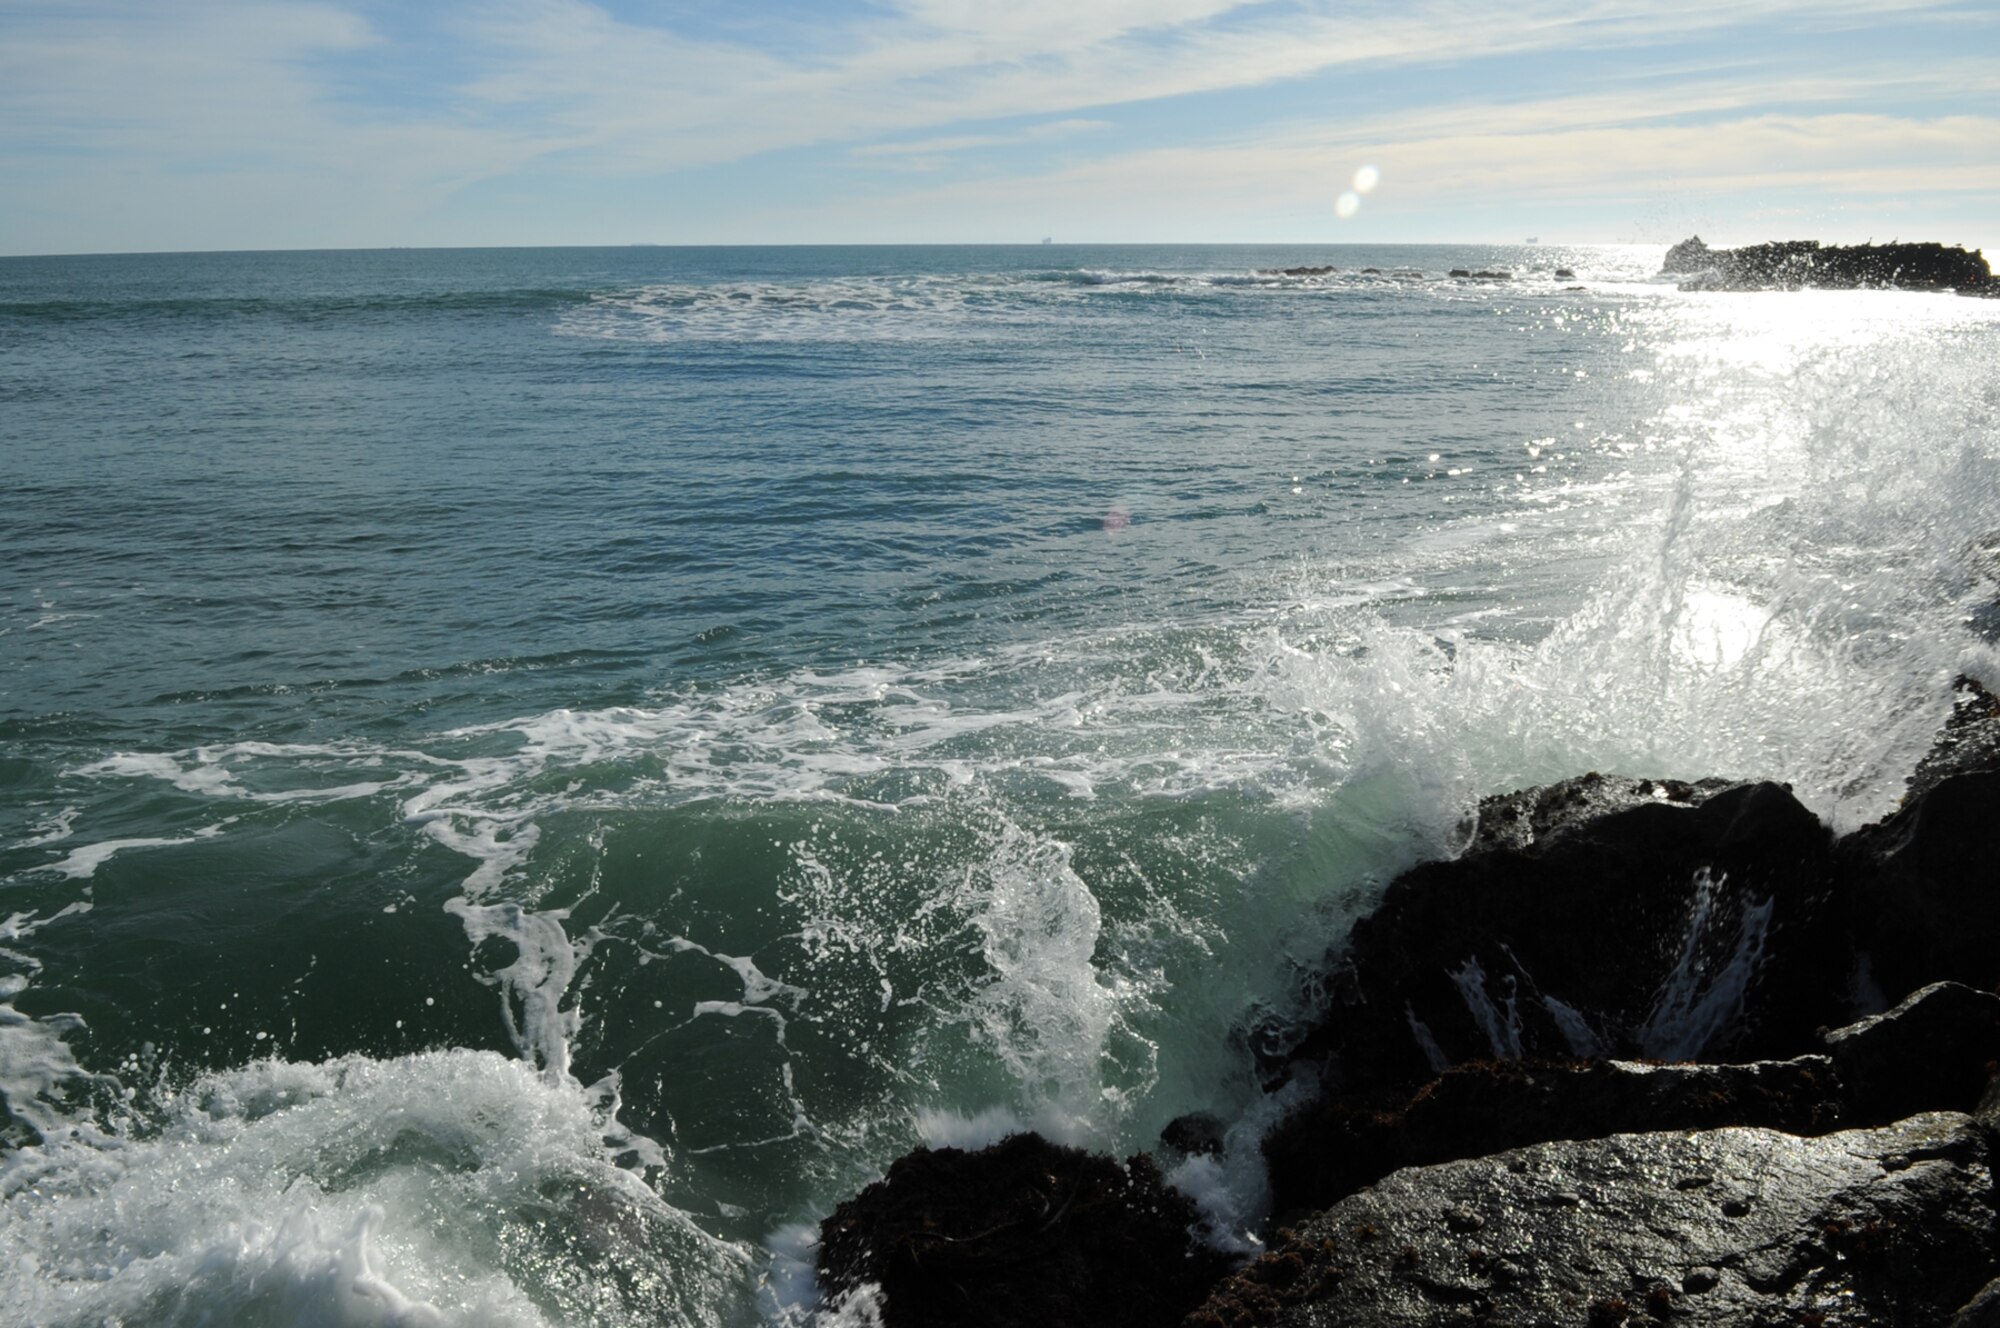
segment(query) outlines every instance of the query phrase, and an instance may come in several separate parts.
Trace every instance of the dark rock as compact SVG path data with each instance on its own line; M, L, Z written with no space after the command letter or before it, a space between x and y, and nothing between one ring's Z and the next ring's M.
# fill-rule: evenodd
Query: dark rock
M2000 1328L2000 1279L1989 1283L1964 1306L1951 1321L1950 1328Z
M1576 273L1570 268L1565 267L1556 269L1553 275L1557 279L1573 279Z
M1224 1150L1225 1124L1215 1115L1205 1112L1196 1112L1175 1118L1161 1131L1160 1141L1166 1148L1185 1155L1217 1155Z
M1663 803L1693 808L1734 785L1727 781L1711 779L1693 783L1676 780L1641 779L1592 773L1562 782L1483 798L1479 804L1471 851L1531 848L1613 813Z
M1468 278L1472 275L1470 269L1458 268L1454 268L1449 271L1448 275L1453 278Z
M1523 1056L1754 1060L1788 1056L1809 1047L1816 1027L1847 1022L1851 955L1833 895L1831 835L1780 785L1635 780L1595 775L1483 802L1471 848L1457 860L1419 865L1390 884L1374 913L1357 922L1325 981L1323 1013L1290 1054L1327 1065L1334 1091L1364 1093L1416 1086L1458 1062Z
M920 1149L894 1162L887 1176L838 1208L821 1226L818 1273L830 1301L872 1282L878 1287L884 1328L949 1325L1021 1328L1151 1328L1176 1322L1199 1302L1226 1265L1217 1256L1191 1247L1188 1230L1196 1215L1187 1199L1166 1187L1150 1159L1140 1154L1121 1167L1114 1159L1050 1143L1036 1135L1016 1135L984 1150Z
M1277 275L1297 277L1322 276L1331 274L1337 271L1337 267L1330 265L1322 266L1297 266L1275 269L1259 269L1259 275Z
M1696 236L1670 247L1663 262L1662 275L1688 277L1682 289L1794 289L1802 287L1847 288L1951 289L1984 293L1995 281L1982 252L1932 243L1843 246L1822 246L1816 241L1773 242L1729 250L1709 248Z
M1854 1124L1888 1122L1920 1111L1940 1109L1975 1110L1988 1087L1993 1063L2000 1060L2000 996L1954 983L1936 983L1917 992L1892 1011L1826 1034L1824 1041L1843 1088L1845 1120Z
M1190 1328L1263 1324L1356 1328L1467 1322L1500 1324L1907 1325L1942 1324L1995 1276L1999 1232L1987 1135L1964 1114L1933 1112L1883 1127L1808 1139L1758 1128L1654 1133L1540 1145L1490 1157L1402 1170L1281 1235L1270 1252L1229 1276L1186 1322Z
M1947 979L1987 990L2000 984L2000 891L1996 889L1993 831L2000 804L2000 707L1978 682L1962 678L1957 703L1932 752L1919 767L1904 803L1894 814L1847 837L1840 843L1844 869L1851 882L1852 931L1864 948L1871 975L1889 1000L1895 1000L1929 982Z
M1518 1061L1485 1062L1456 1067L1385 1110L1335 1095L1322 1096L1285 1118L1264 1139L1276 1211L1281 1214L1327 1205L1405 1166L1437 1164L1554 1140L1601 1138L1611 1134L1753 1125L1806 1134L1824 1133L1839 1124L1844 1100L1833 1060L1808 1055L1791 1061L1732 1065L1659 1065L1620 1061L1568 1062ZM1984 1088L1983 1077L1972 1093L1936 1100L1971 1110Z
M1670 247L1663 258L1662 275L1677 275L1695 273L1710 270L1715 265L1714 252L1697 234L1689 238Z
M1932 790L1950 776L2000 770L2000 702L1975 679L1962 675L1954 681L1953 707L1929 751L1912 774L1905 793L1905 803Z

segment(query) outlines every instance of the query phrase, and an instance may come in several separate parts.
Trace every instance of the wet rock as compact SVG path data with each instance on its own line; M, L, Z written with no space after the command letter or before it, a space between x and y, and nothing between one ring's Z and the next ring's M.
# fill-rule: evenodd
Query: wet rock
M2000 1328L2000 1279L1988 1284L1965 1305L1959 1311L1951 1321L1951 1328Z
M1843 1112L1849 1123L1884 1123L1927 1109L1975 1110L1988 1088L1993 1063L2000 1060L2000 996L1950 982L1933 984L1913 994L1894 1010L1828 1033L1823 1042L1842 1084Z
M1453 1064L1499 1057L1772 1060L1810 1048L1816 1027L1846 1023L1852 956L1836 906L1830 833L1780 785L1637 780L1593 775L1483 802L1471 847L1457 860L1419 865L1393 882L1372 914L1356 923L1324 982L1322 1015L1291 1054L1326 1066L1334 1091L1366 1094L1422 1084Z
M1890 1001L1932 981L1950 980L1985 989L2000 984L2000 892L1992 888L1996 877L1993 828L2000 803L2000 705L1977 683L1965 678L1939 743L1919 768L1904 803L1893 815L1842 840L1841 850L1851 886L1854 936L1864 947L1872 977Z
M1327 1205L1405 1166L1438 1164L1548 1141L1599 1138L1615 1134L1747 1124L1815 1135L1840 1124L1844 1097L1832 1059L1809 1055L1791 1061L1733 1065L1660 1065L1618 1061L1576 1062L1517 1061L1485 1062L1456 1067L1387 1109L1331 1094L1310 1102L1280 1122L1264 1139L1276 1211L1281 1214ZM1970 1110L1978 1101L1983 1083L1968 1096L1959 1095L1954 1104Z
M1471 850L1524 849L1546 842L1610 814L1661 803L1695 808L1717 793L1735 786L1727 780L1711 779L1698 782L1643 779L1593 773L1552 784L1484 798L1480 802Z
M1575 273L1572 269L1564 267L1555 269L1553 276L1557 279L1574 279Z
M1325 276L1338 271L1337 267L1332 265L1314 266L1307 265L1272 269L1259 269L1259 275L1277 275L1297 277Z
M1205 1112L1196 1112L1177 1117L1161 1130L1160 1143L1168 1149L1184 1155L1217 1155L1224 1150L1225 1125L1216 1115Z
M1908 781L1904 802L1925 794L1953 775L2000 771L2000 702L1982 684L1967 675L1954 680L1953 706L1933 744Z
M1988 1137L1963 1113L1930 1113L1885 1126L1810 1139L1763 1129L1649 1133L1541 1145L1487 1157L1400 1171L1284 1233L1269 1253L1227 1277L1186 1323L1192 1328L1262 1324L1354 1328L1469 1322L1501 1324L1928 1325L1946 1322L1996 1275L1996 1215Z
M1151 1328L1176 1322L1200 1301L1225 1266L1220 1257L1191 1247L1188 1230L1196 1215L1187 1199L1166 1187L1150 1159L1140 1154L1122 1166L1111 1158L1053 1144L1035 1135L1016 1135L984 1150L920 1149L893 1163L886 1178L841 1205L821 1226L819 1277L830 1302L871 1283L877 1286L884 1328L965 1324L971 1328Z

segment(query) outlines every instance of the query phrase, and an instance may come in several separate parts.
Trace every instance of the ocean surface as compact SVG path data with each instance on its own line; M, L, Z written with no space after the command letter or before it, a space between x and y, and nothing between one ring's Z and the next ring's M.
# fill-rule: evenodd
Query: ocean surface
M1906 293L1683 294L1655 279L1659 248L664 248L178 255L0 260L0 1322L41 1325L759 1325L812 1320L811 1227L915 1143L979 1142L1021 1125L1128 1153L1191 1109L1233 1121L1228 1154L1180 1168L1216 1242L1243 1246L1259 1215L1257 1042L1283 1039L1306 973L1398 869L1459 847L1479 796L1581 772L1776 777L1841 828L1888 811L1966 669L1996 680L1988 636L2000 508L2000 302Z

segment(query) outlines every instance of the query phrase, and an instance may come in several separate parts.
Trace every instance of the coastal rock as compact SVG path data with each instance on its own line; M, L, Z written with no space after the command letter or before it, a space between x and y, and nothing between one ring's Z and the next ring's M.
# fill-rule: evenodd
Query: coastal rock
M1285 1118L1264 1140L1275 1209L1279 1214L1324 1206L1407 1166L1437 1164L1555 1140L1600 1138L1614 1134L1751 1125L1815 1135L1834 1128L1841 1114L1842 1092L1833 1062L1823 1055L1786 1061L1733 1065L1661 1065L1621 1061L1490 1061L1455 1067L1389 1110L1373 1110L1346 1097L1322 1096ZM1977 1089L1958 1104L1968 1109L1979 1101Z
M1216 1155L1224 1152L1226 1126L1222 1120L1211 1113L1197 1112L1177 1117L1161 1130L1160 1143L1169 1150L1184 1155Z
M1922 988L1891 1011L1826 1034L1822 1041L1842 1084L1843 1114L1850 1123L1882 1123L1921 1111L1940 1109L1974 1110L1988 1091L1994 1063L2000 1060L2000 995L1945 981Z
M1801 287L1844 288L1951 289L1982 294L1994 285L1994 277L1981 251L1932 243L1904 243L1827 246L1808 240L1764 243L1732 249L1713 249L1696 236L1671 247L1663 259L1662 276L1684 276L1683 289L1796 289Z
M1125 1164L1024 1133L979 1151L920 1149L894 1162L885 1178L841 1205L821 1226L818 1273L830 1302L874 1285L884 1328L931 1328L946 1324L980 1328L1151 1328L1176 1322L1199 1302L1227 1265L1220 1256L1191 1247L1188 1231L1196 1216L1188 1199L1166 1187L1150 1158L1139 1154Z
M1840 846L1851 885L1854 936L1864 944L1869 972L1888 1000L1895 1000L1926 983L1946 979L1985 989L2000 984L2000 891L1995 891L1993 816L2000 803L2000 704L1975 681L1962 678L1953 712L1931 753L1919 767L1902 806L1892 815L1847 837Z
M1404 1169L1288 1231L1269 1253L1229 1276L1186 1322L1188 1327L1383 1328L1455 1322L1573 1326L1671 1324L1933 1325L1947 1322L1996 1275L1996 1215L1989 1137L1968 1115L1940 1111L1880 1127L1806 1138L1761 1128L1631 1134L1590 1141L1553 1143L1436 1166Z
M1332 1091L1362 1093L1416 1086L1455 1064L1497 1058L1611 1057L1750 1061L1785 1057L1809 1047L1815 1028L1847 1022L1851 952L1834 906L1831 833L1782 786L1635 780L1595 775L1485 801L1471 847L1457 860L1421 864L1391 883L1376 910L1356 923L1324 982L1323 1013L1290 1054L1325 1066Z
M1953 707L1933 744L1908 781L1904 803L1924 795L1953 775L2000 771L2000 700L1970 676L1961 676L1954 681Z
M1329 1204L1405 1166L1436 1164L1539 1143L1676 1129L1757 1126L1805 1135L1892 1122L1923 1111L1979 1109L2000 1053L2000 995L1941 982L1914 994L1896 1009L1820 1035L1817 1054L1737 1065L1648 1063L1623 1061L1488 1061L1455 1067L1411 1094L1389 1102L1329 1094L1308 1102L1279 1122L1262 1142L1270 1167L1274 1207L1280 1214Z

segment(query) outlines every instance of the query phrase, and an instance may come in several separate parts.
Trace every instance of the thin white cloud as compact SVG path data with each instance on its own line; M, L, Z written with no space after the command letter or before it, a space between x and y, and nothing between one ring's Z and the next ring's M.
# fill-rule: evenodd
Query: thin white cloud
M1333 12L1316 5L1245 5L1206 0L1143 4L997 6L961 0L910 0L900 18L860 29L850 50L824 60L791 61L726 43L692 41L666 29L626 23L584 0L516 0L468 24L494 70L458 90L472 105L495 111L532 110L547 131L591 145L587 166L613 171L652 171L741 159L767 151L870 139L973 122L1056 115L1183 95L1253 87L1341 68L1436 65L1542 50L1590 51L1645 44L1792 14L1823 26L1914 6L1909 0L1720 0L1667 7L1645 0L1599 0L1581 11L1565 0L1525 0L1501 22L1459 0L1425 0Z
M906 191L895 198L892 213L918 219L973 214L993 218L998 230L1031 228L1053 218L1088 216L1111 233L1159 238L1217 232L1254 238L1287 228L1303 216L1322 219L1321 238L1335 239L1334 201L1358 165L1379 164L1383 181L1366 202L1364 213L1383 209L1403 226L1422 221L1430 234L1493 212L1609 210L1635 217L1715 196L1844 200L1902 211L1901 200L1961 196L1973 202L2000 203L2000 185L1991 168L1991 143L2000 140L2000 117L1964 115L1921 120L1879 114L1753 115L1700 124L1626 123L1577 126L1555 102L1495 109L1483 127L1472 107L1433 122L1424 136L1405 136L1389 121L1324 138L1157 149L1103 158L1026 178L963 181ZM836 230L842 220L836 207L822 219Z
M105 213L123 211L233 244L264 230L289 242L394 238L448 209L454 192L478 181L516 181L539 194L588 191L789 149L830 149L852 164L945 170L975 150L1061 140L1072 159L1112 106L1124 128L1144 122L1146 102L1350 71L1409 70L1408 90L1365 122L1332 127L1268 126L1254 137L1041 170L1035 179L1112 189L1110 173L1168 161L1215 173L1181 180L1191 192L1226 188L1246 160L1308 162L1381 143L1381 150L1482 142L1526 163L1535 155L1512 139L1538 133L1582 147L1597 127L1636 149L1641 124L1811 106L1870 112L1870 96L1944 97L1939 70L1966 90L1965 110L1982 114L1995 100L1990 76L1933 59L1872 83L1845 70L1774 80L1751 69L1704 74L1649 65L1644 89L1493 105L1433 103L1459 66L1555 51L1575 60L1570 87L1586 87L1613 55L1671 42L1678 51L1741 54L1735 39L1751 25L1811 24L1814 33L1884 22L1904 32L1948 24L1958 49L2000 23L1939 0L1594 0L1521 0L1502 18L1468 0L1335 4L1330 0L1021 0L905 0L803 41L748 42L625 20L590 0L510 0L377 15L329 0L81 0L59 8L0 0L0 162L15 197L0 220L0 250L83 218L106 234ZM442 64L404 48L410 23L450 53ZM1584 180L1606 163L1574 159L1569 169Z
M860 145L849 150L852 155L858 157L936 156L981 149L1050 141L1110 128L1109 121L1070 118L1031 126L1011 133L951 136Z

